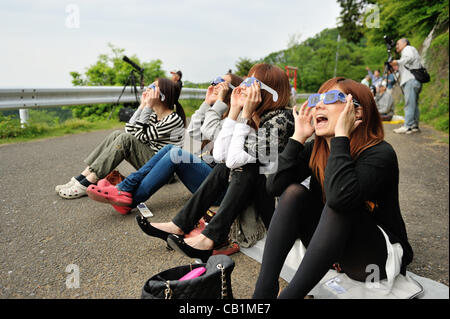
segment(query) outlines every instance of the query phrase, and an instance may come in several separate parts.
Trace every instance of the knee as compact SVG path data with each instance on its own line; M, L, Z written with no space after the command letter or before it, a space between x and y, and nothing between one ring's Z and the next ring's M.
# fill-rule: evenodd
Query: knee
M124 132L119 132L121 133L117 135L115 139L116 144L124 146L129 145L133 137L131 134Z
M308 203L307 194L308 196L308 191L304 185L298 184L292 184L287 187L280 197L279 202L277 206L278 215L280 211L285 213L283 214L288 214L291 212L295 212L295 214L302 214L305 203Z
M283 198L287 198L293 200L293 199L297 200L301 198L304 198L308 193L308 191L306 187L300 184L290 184L285 190L281 196Z
M177 148L177 147L172 144L167 144L167 145L163 147L160 151L171 151L172 149Z
M116 130L112 132L109 136L115 138L116 138L123 133L125 132L118 130Z

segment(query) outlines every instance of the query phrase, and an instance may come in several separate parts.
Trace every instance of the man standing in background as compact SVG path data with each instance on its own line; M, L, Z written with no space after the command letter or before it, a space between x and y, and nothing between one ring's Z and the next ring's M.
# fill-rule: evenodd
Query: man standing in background
M418 104L419 94L422 87L422 83L418 81L410 71L412 69L417 69L422 68L420 56L416 48L412 47L406 38L402 38L396 42L396 51L401 54L400 60L393 60L390 64L394 67L398 66L400 77L400 86L402 87L405 98L405 104L404 108L405 116L405 122L403 126L394 130L395 133L402 134L408 134L420 132L419 125L419 109Z

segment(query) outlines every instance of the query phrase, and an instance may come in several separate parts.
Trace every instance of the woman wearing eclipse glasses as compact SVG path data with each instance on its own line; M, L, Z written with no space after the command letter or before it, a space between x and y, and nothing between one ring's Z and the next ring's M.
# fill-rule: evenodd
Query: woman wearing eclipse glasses
M104 179L100 185L91 185L87 190L89 197L97 201L112 204L116 211L122 214L127 214L140 203L147 200L163 186L167 184L175 173L190 192L194 193L212 170L214 163L206 148L202 147L203 152L197 156L177 146L169 144L156 153L150 160L137 171L129 175L126 179L116 186L109 185ZM223 77L219 77L214 80L209 88L205 100L199 108L192 116L187 132L194 138L202 142L214 140L221 127L223 117L229 108L229 104L231 93L229 86L238 85L242 82L241 78L233 74L227 74ZM139 225L145 229L146 219L138 214L137 218Z
M233 90L230 110L214 143L213 155L217 164L196 192L171 222L147 224L144 230L148 235L160 238L168 243L170 247L190 257L206 261L215 247L227 239L232 224L236 217L243 212L246 207L253 202L264 223L268 226L274 207L274 199L265 193L265 175L260 173L259 169L263 164L259 161L261 153L267 154L271 146L276 145L275 159L284 147L293 131L294 125L291 111L286 109L290 95L288 78L280 68L267 64L256 64L249 72L250 77ZM188 234L207 210L225 192L218 211L200 235L184 239L184 234Z
M98 180L105 177L124 160L128 161L135 169L139 169L162 148L168 144L182 145L184 137L185 116L183 108L178 101L179 89L174 82L164 78L159 78L143 92L140 105L125 127L125 131L115 131L105 138L101 144L84 160L88 166L78 176L74 177L66 184L56 186L55 190L59 196L68 199L78 198L87 195L87 188L92 184L96 184Z
M379 268L379 282L387 294L399 272L404 275L408 264L412 261L413 252L408 240L404 222L399 207L398 193L399 171L396 154L391 145L384 141L384 133L377 107L369 88L352 80L338 77L329 80L298 109L294 109L295 131L280 157L277 172L269 177L266 185L269 193L275 196L281 196L267 234L261 269L253 298L276 298L279 291L278 280L284 262L295 241L299 238L307 249L296 274L286 288L279 294L278 298L303 298L315 287L330 268L334 267L352 279L364 282L369 274L366 267L370 266ZM299 183L309 176L311 180L309 190ZM307 142L314 132L315 139Z

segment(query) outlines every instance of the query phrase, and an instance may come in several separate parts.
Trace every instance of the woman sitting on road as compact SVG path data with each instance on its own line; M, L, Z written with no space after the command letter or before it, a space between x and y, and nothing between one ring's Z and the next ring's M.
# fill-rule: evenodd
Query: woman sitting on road
M212 170L214 163L207 147L204 147L199 157L173 145L166 145L143 166L137 171L129 175L126 179L116 186L109 185L105 180L97 186L91 184L87 191L89 197L100 202L109 203L121 214L125 214L142 202L147 200L163 186L167 184L175 172L191 193L196 191ZM227 74L222 77L216 78L208 88L205 100L197 111L193 114L187 131L193 138L202 141L204 145L209 141L214 140L220 130L224 114L228 113L232 87L238 86L242 82L241 78L233 74Z
M135 169L139 169L162 148L166 145L171 144L182 145L184 137L185 117L184 111L178 100L179 90L175 83L168 79L159 78L143 92L141 103L138 109L133 115L125 127L125 131L115 131L108 135L104 140L84 161L88 165L77 177L73 177L67 184L56 186L55 191L62 197L68 199L78 198L87 195L86 189L92 184L96 184L98 180L105 177L124 160L128 161Z
M256 284L253 298L276 298L279 291L278 279L287 255L299 237L307 250L295 275L287 287L280 293L279 298L304 298L333 266L355 280L364 282L369 274L365 271L369 265L379 270L379 280L387 279L388 287L399 272L405 274L407 265L412 261L413 252L408 240L404 222L400 211L398 195L399 172L396 154L391 145L384 141L384 132L374 99L369 88L352 80L338 77L329 80L322 85L318 94L314 94L302 106L298 112L294 110L295 132L279 159L278 171L269 177L267 183L267 191L274 196L281 196L269 228L265 244L260 274ZM309 190L299 183L308 176L312 176ZM315 133L315 139L306 143L305 141Z
M147 234L167 241L169 246L190 257L205 260L212 254L213 248L221 244L227 239L230 228L236 217L244 211L251 201L255 201L267 226L270 221L274 205L273 199L265 194L265 171L273 162L284 147L293 131L294 125L291 111L286 109L290 96L288 77L280 68L265 64L257 64L249 71L249 77L239 87L234 89L232 94L230 111L214 144L213 154L217 164L193 196L171 222L150 224L145 218L137 217L139 226ZM226 191L216 214L208 224L201 234L184 239L184 235L192 231L196 224L206 211ZM254 200L258 194L262 200Z

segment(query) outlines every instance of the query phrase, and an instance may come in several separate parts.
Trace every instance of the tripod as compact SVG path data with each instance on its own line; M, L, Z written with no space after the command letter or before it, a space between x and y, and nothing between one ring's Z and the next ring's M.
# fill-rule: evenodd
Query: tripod
M138 96L138 93L136 85L136 77L134 73L136 71L132 70L131 70L126 82L116 102L113 106L109 116L108 115L108 120L110 119L113 113L116 106L118 105L121 98L127 86L131 85L131 91L134 92L136 100L136 103L140 103ZM141 83L141 87L142 89L142 85ZM142 75L141 78L142 80Z
M386 62L384 63L383 78L385 77L387 82L388 78L388 71L391 71L391 75L392 73L396 82L394 83L398 84L401 90L403 95L405 95L404 94L403 90L398 81L398 79L393 68L390 64L393 60L393 59L391 51L393 47L395 47L394 43L389 37L385 35L384 38L386 45L388 54L388 58Z

